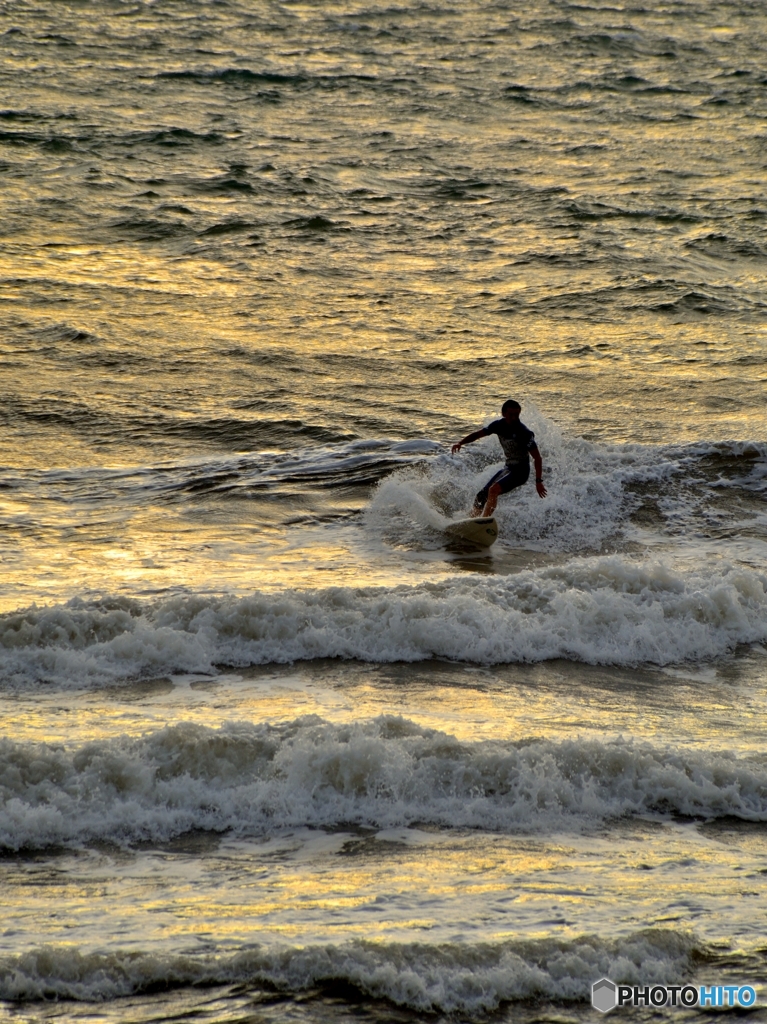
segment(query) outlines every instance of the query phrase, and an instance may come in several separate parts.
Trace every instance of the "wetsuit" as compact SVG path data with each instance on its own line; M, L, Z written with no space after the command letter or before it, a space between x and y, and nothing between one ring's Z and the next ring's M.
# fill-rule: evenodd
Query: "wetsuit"
M502 417L488 425L485 429L487 433L497 435L503 448L506 465L494 475L476 495L475 505L483 507L487 501L489 488L494 484L498 484L502 494L522 485L529 479L530 463L529 453L537 448L534 433L518 420L510 423Z

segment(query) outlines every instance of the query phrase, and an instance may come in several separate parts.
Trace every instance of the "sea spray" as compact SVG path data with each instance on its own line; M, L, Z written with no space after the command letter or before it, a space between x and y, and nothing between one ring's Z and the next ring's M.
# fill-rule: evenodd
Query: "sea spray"
M83 953L67 947L47 947L0 959L0 999L23 1001L46 999L73 999L98 1002L162 988L240 984L295 994L341 980L369 996L422 1012L485 1014L503 1003L538 997L570 1001L586 1000L593 977L608 975L622 982L675 980L689 972L696 945L690 934L650 928L615 940L584 936L569 940L510 941L477 945L409 943L399 944L355 941L339 945L310 945L304 948L257 948L226 956L156 954L115 950L109 953Z
M541 738L463 743L441 731L423 727L407 719L388 716L350 725L335 725L311 716L279 725L231 723L215 729L185 722L136 737L125 736L95 741L73 749L60 745L0 740L0 847L11 850L104 841L118 844L165 840L194 829L225 831L248 838L296 827L334 827L343 822L381 829L427 821L444 828L531 831L581 827L587 823L625 815L654 813L767 821L767 768L761 763L722 752L675 749L632 740L567 739L557 742Z
M357 659L372 662L419 661L435 658L482 664L540 661L559 657L602 665L664 664L723 656L737 645L767 640L767 574L754 569L718 563L700 567L671 566L659 560L649 562L615 555L571 560L563 565L502 576L465 575L413 586L377 587L339 587L254 594L248 597L177 596L154 601L76 601L49 608L32 608L0 616L0 644L3 682L20 687L42 682L65 686L95 686L107 681L182 671L213 673L218 665L241 667L319 658Z

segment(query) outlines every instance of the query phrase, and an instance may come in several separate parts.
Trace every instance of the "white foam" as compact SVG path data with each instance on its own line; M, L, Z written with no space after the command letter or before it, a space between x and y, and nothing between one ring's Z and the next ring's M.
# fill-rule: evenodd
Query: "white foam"
M723 564L688 569L621 556L574 559L563 565L501 577L466 575L431 584L374 588L342 587L225 598L183 595L152 603L109 601L29 609L0 616L0 642L4 682L23 686L42 681L64 686L92 685L116 679L176 672L215 672L215 665L242 666L320 658L338 658L385 662L440 658L477 663L503 663L564 658L595 664L633 665L644 662L663 665L688 660L708 660L724 654L738 644L767 641L767 575L756 570Z
M676 750L633 741L588 739L461 743L452 737L404 719L389 716L351 725L335 725L311 717L280 725L232 723L216 730L186 722L142 736L98 740L76 749L50 744L0 740L0 847L13 850L100 841L131 843L146 840L163 841L192 829L227 830L247 838L286 828L334 826L343 821L378 828L402 827L427 820L442 826L521 831L575 827L587 822L628 814L671 813L703 817L735 816L748 820L767 821L767 766L724 753Z
M627 491L627 484L662 480L681 472L678 456L662 454L659 449L636 445L609 446L590 443L581 438L563 435L554 424L529 407L526 418L544 455L545 479L549 494L545 500L539 499L532 481L500 499L495 515L501 527L501 543L512 547L541 549L551 552L595 551L620 533L637 498ZM441 455L419 466L399 469L377 486L365 517L370 532L395 544L429 546L429 531L442 531L449 519L466 515L473 504L475 494L503 464L497 440L491 437L463 449L459 456Z
M543 454L547 499L540 500L531 481L500 499L495 514L500 526L500 545L518 549L541 550L552 554L597 552L637 538L631 515L646 498L657 514L654 528L659 536L669 537L691 532L705 535L706 524L720 527L723 513L734 530L744 526L764 530L755 509L723 511L713 504L722 488L740 489L746 494L764 489L767 445L750 442L702 442L684 445L597 444L562 432L528 403L525 415ZM437 537L449 519L466 515L477 492L503 464L497 440L491 436L463 449L457 457L444 453L417 466L399 468L377 486L365 516L370 536L383 537L391 545L420 548L440 545L445 539ZM733 515L744 520L729 522Z
M68 947L46 947L16 956L0 958L0 999L19 1001L47 999L108 1000L153 990L159 983L164 987L242 984L293 994L345 980L370 998L383 999L419 1012L484 1014L510 1002L537 997L571 1001L587 1001L593 979L606 975L618 983L672 983L689 976L695 943L689 934L653 929L610 941L594 937L473 945L384 944L359 941L341 945L249 949L229 956L152 954L137 952L84 953Z

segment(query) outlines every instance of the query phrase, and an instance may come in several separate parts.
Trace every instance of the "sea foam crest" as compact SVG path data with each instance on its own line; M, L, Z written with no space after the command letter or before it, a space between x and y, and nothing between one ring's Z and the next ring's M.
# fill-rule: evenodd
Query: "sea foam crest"
M495 515L500 527L499 545L558 554L595 552L632 538L635 528L631 516L646 503L652 509L654 528L675 535L684 530L704 531L713 519L721 526L722 511L715 493L725 486L748 492L763 490L767 463L767 444L750 442L703 442L681 445L598 444L563 432L528 403L525 416L544 455L544 478L549 494L542 502L531 481L500 499ZM503 467L502 454L495 437L489 437L451 456L444 452L416 466L398 468L377 486L364 518L370 534L398 547L441 547L444 543L444 530L451 520L468 514L475 496L493 473ZM733 508L729 513L760 529L757 512Z
M434 658L489 664L564 658L594 664L662 664L721 656L738 644L767 640L767 575L750 568L722 565L687 570L615 556L571 560L564 565L503 576L464 575L412 586L382 587L346 587L254 594L248 597L177 596L152 603L117 599L25 610L0 616L0 647L3 682L20 685L42 681L64 686L96 685L104 681L182 671L212 673L218 664L237 667L320 658L338 658L380 662L417 661Z
M482 1015L504 1003L536 997L573 1001L587 1000L593 979L605 975L620 983L670 983L688 975L695 946L691 935L657 929L640 932L612 941L589 936L568 940L511 941L497 944L393 944L356 941L341 945L249 949L229 956L200 956L134 952L82 953L69 947L45 947L19 955L0 958L0 999L19 1002L46 999L109 1000L156 989L200 985L244 984L292 994L344 981L368 996L420 1011Z
M529 548L553 553L597 551L624 532L631 512L641 502L634 490L637 485L656 490L690 469L690 463L701 459L702 451L631 444L615 445L597 444L563 432L528 402L525 417L542 452L548 497L541 502L531 481L500 499L495 515L500 525L501 543L516 548ZM441 543L433 532L442 532L450 519L467 515L476 495L493 473L503 467L503 455L495 437L490 437L462 450L458 456L443 454L416 467L399 468L378 485L365 515L369 531L396 545L428 546L431 531L433 543Z
M286 828L335 826L346 822L374 828L403 827L419 822L504 831L578 827L585 822L629 814L669 813L703 817L733 816L752 821L767 821L767 766L720 752L675 750L632 741L587 739L460 742L450 735L390 716L350 725L330 724L312 716L279 725L236 723L213 729L187 722L144 735L97 740L75 749L55 744L0 740L0 847L14 850L101 840L120 843L166 840L193 829L225 831L247 838Z

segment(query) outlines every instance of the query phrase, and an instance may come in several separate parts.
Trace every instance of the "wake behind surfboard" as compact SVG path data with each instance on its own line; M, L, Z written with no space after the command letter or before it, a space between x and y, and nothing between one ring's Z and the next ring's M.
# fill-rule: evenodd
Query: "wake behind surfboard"
M481 546L490 547L498 537L498 526L494 517L474 517L451 523L445 528L445 532L448 536Z

